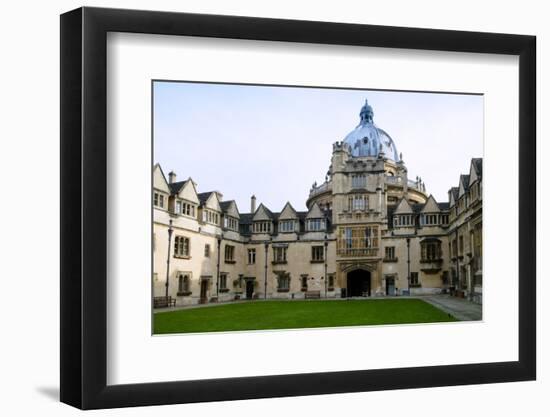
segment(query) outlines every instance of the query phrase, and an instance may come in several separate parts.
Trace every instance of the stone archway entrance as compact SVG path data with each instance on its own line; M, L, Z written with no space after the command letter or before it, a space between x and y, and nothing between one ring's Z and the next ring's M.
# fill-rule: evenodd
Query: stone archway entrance
M371 272L367 270L363 269L357 269L347 273L347 297L358 297L371 296Z

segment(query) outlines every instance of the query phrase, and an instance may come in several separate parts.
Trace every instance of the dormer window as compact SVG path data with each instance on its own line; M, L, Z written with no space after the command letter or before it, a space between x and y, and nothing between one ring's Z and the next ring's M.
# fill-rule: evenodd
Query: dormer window
M421 219L422 225L431 226L439 225L439 221L438 217L440 217L436 214L422 214Z
M230 217L226 216L225 218L224 216L224 228L236 231L238 231L238 220L232 217Z
M154 195L154 206L161 208L164 208L165 200L164 195L160 193L155 192Z
M306 225L308 231L320 231L325 230L325 220L323 219L308 219Z
M293 220L283 220L279 222L279 232L284 232L282 233L289 232L293 232L295 229L295 221Z
M271 222L269 221L258 221L260 222L255 222L253 226L253 232L256 233L270 233L271 231Z
M195 206L191 204L185 202L181 200L176 200L175 207L175 213L190 217L195 217Z
M394 227L405 227L412 226L413 224L413 216L409 214L404 214L406 215L396 215L394 218Z
M219 225L220 224L219 219L219 214L210 210L205 209L203 212L203 222L210 223L215 225Z

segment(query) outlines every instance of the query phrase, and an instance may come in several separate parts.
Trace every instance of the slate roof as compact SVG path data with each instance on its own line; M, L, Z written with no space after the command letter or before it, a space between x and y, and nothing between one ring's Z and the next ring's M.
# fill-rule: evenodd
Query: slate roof
M415 203L417 204L410 204L412 209L413 213L420 213L423 208L424 208L425 204Z
M240 216L240 224L252 224L252 220L254 215L253 213L241 213Z
M173 194L177 194L181 189L187 181L181 181L177 182L171 183L168 184L171 192Z
M458 201L458 195L459 191L458 187L452 187L450 190L450 191L452 194L456 202L457 199Z
M474 158L473 157L472 162L474 166L474 169L479 179L483 178L482 177L482 171L483 159L481 158Z
M440 210L449 210L450 206L450 203L446 202L442 203L437 203Z
M197 195L201 205L204 205L213 192L214 191L211 191L209 192L198 193Z
M220 206L223 212L227 212L232 202L234 202L234 200L230 200L228 201L224 201L220 202Z
M461 175L460 176L460 182L461 182L463 186L465 191L467 191L469 188L469 182L470 176L468 175L463 174Z
M250 225L252 225L255 213L241 213L240 216L240 222L239 220L241 234L250 235ZM306 211L296 211L299 223L299 232L305 232L305 227L306 219L308 212ZM270 217L273 222L277 223L279 220L280 212L272 212L264 206ZM332 210L328 210L327 214L328 220L328 229L330 232L331 228Z

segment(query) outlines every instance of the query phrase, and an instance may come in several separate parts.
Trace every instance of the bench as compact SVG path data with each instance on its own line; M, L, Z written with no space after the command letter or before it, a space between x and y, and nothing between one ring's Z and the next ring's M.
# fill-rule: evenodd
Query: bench
M321 291L319 290L315 291L306 291L305 294L305 299L320 299L321 297Z
M172 296L164 297L166 296L162 296L160 297L154 297L153 301L154 307L155 308L171 307L175 307L176 305L176 299L171 297Z

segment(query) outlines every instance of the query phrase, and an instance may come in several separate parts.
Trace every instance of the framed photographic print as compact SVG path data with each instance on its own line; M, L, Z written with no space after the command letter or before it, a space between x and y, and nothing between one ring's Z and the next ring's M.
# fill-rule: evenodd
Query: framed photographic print
M61 222L61 401L84 409L320 394L530 380L536 377L535 256L535 38L528 36L145 11L83 8L61 15Z

